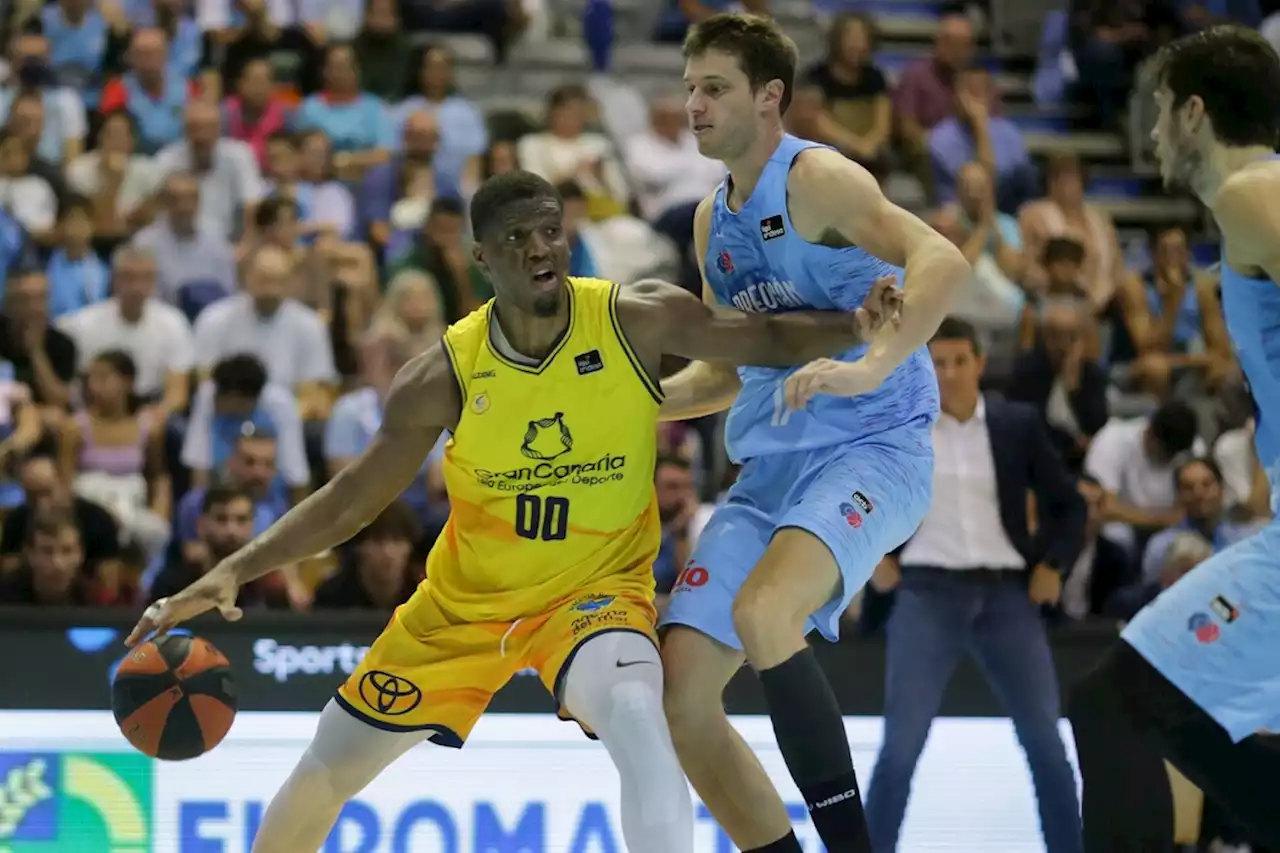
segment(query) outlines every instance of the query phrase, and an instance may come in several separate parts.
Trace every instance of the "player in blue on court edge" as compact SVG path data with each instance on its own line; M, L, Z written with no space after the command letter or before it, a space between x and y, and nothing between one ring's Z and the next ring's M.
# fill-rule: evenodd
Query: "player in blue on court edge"
M1103 663L1074 690L1068 705L1084 783L1082 807L1086 850L1110 853L1162 853L1173 849L1174 808L1164 768L1165 758L1239 821L1254 842L1280 850L1280 740L1270 735L1280 729L1280 521L1273 520L1263 530L1199 565L1137 615ZM1269 484L1273 517L1280 508L1280 237L1280 59L1258 32L1230 26L1213 28L1171 43L1155 57L1151 76L1159 115L1153 134L1163 182L1189 188L1210 208L1222 233L1221 298L1226 323L1254 400L1255 450Z
M878 278L906 274L899 323L883 327L868 345L796 370L730 368L698 362L665 382L664 418L688 417L732 407L726 425L727 450L743 466L738 480L701 535L689 569L679 579L662 620L666 710L682 766L710 811L742 851L801 852L782 799L724 713L722 689L746 659L759 675L781 752L828 852L861 853L871 850L841 711L805 636L812 628L834 641L839 618L880 559L912 535L930 504L933 460L930 428L940 409L936 379L925 345L945 316L952 292L970 273L960 252L931 228L886 199L871 174L831 149L784 134L781 118L791 98L797 58L795 45L767 18L718 14L693 27L684 45L689 119L702 154L725 162L731 175L696 211L695 238L707 301L753 312L779 312L803 308L855 311Z

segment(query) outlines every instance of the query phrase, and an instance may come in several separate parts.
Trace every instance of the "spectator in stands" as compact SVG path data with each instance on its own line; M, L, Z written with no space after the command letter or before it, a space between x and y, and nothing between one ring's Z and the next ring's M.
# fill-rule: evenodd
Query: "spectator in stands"
M993 338L989 359L1008 345L995 339L1009 339L1016 325L1026 296L1020 284L1025 264L1021 236L1016 220L998 209L990 167L975 160L963 166L958 175L956 202L943 208L933 220L934 227L958 245L972 266L973 274L969 284L957 295L953 304L953 314L973 323Z
M1082 282L1086 294L1096 312L1102 312L1109 305L1121 280L1126 274L1123 255L1114 224L1109 216L1085 199L1083 168L1075 154L1058 154L1050 157L1046 169L1047 192L1045 198L1025 204L1019 212L1019 219L1030 262L1026 274L1028 287L1035 293L1044 293L1049 284L1044 265L1039 262L1049 238L1067 236L1080 243L1084 250Z
M83 151L87 128L84 103L77 89L57 84L49 59L49 42L43 35L32 33L17 33L11 42L9 79L0 86L0 126L14 118L15 107L21 94L27 94L41 104L43 116L38 124L36 155L40 160L59 166L71 161Z
M305 495L312 478L307 459L303 429L296 400L288 388L268 383L266 369L258 357L240 354L223 360L214 366L211 380L201 384L195 396L181 454L181 463L191 471L192 481L198 485L208 485L211 472L224 470L242 435L263 432L276 436L278 472L295 503Z
M1062 611L1071 619L1083 619L1091 615L1103 613L1107 602L1118 589L1132 582L1137 575L1134 563L1125 549L1100 535L1104 524L1103 509L1105 490L1097 481L1086 475L1079 480L1079 490L1088 508L1088 518L1085 529L1083 549L1073 568L1065 573L1061 604Z
M1116 129L1128 98L1135 68L1157 45L1159 41L1173 34L1176 25L1172 5L1141 0L1073 0L1069 5L1070 18L1069 43L1077 70L1081 99L1093 106L1101 126L1108 130Z
M198 535L206 558L196 561L183 558L167 563L151 584L149 599L153 601L180 592L248 542L252 535L254 520L253 498L246 490L232 486L214 486L206 491L197 525ZM241 587L237 601L238 607L262 605L274 608L287 607L289 603L280 572L268 576Z
M356 0L364 6L363 25L352 45L359 66L362 70L362 81L366 91L386 101L392 102L399 101L405 94L405 69L413 66L412 47L408 33L401 27L396 0Z
M421 537L421 530L412 508L398 501L393 503L343 547L344 552L339 570L323 582L316 590L314 606L325 609L354 609L391 611L407 600L414 593L423 575L421 564L412 560L415 546Z
M102 93L101 111L105 113L122 109L131 114L138 132L136 146L143 154L154 154L167 145L179 141L183 132L182 120L187 104L196 96L197 86L169 69L168 48L166 35L158 29L142 29L134 33L128 55L129 71L107 84Z
M695 529L695 521L701 507L694 485L693 470L689 460L680 456L660 456L656 462L654 480L659 516L662 526L662 540L653 568L658 592L666 598L679 574L689 562L700 528Z
M823 97L817 139L835 147L848 157L859 162L881 178L889 173L889 145L892 132L892 108L888 84L883 74L872 61L877 39L874 22L867 14L843 11L834 18L829 27L826 58L807 68L802 77L802 85L817 88Z
M1177 502L1184 514L1182 521L1153 535L1147 544L1142 557L1141 576L1144 583L1157 580L1165 561L1166 553L1179 532L1194 531L1211 543L1214 554L1256 532L1258 523L1237 523L1227 518L1222 473L1211 458L1194 458L1184 462L1175 469Z
M1055 853L1082 853L1081 828L1075 781L1058 728L1061 711L1057 680L1040 607L1059 603L1063 574L1079 557L1087 509L1031 409L980 394L983 359L975 328L951 317L944 321L928 347L938 373L942 415L932 429L936 462L932 508L898 556L900 582L887 628L884 738L869 787L865 810L873 849L895 850L917 762L951 676L964 654L971 650L1012 719L1034 780L1046 849ZM854 492L850 512L874 513L871 497ZM1035 493L1038 530L1028 524L1028 492ZM894 564L890 561L880 573L892 586Z
M118 110L107 114L103 117L97 140L97 148L80 155L68 165L66 179L71 190L93 200L93 228L96 239L113 242L122 239L149 220L152 212L152 198L161 187L162 177L153 158L135 152L135 129L132 117L126 111Z
M600 220L623 213L630 196L625 175L608 138L604 134L586 131L587 114L591 104L586 89L577 85L565 85L552 91L547 105L547 131L523 136L517 143L518 157L522 167L543 177L554 184L569 180L576 180L586 193L590 202L592 220Z
M246 251L253 251L262 246L271 245L289 255L296 264L306 256L306 249L300 244L301 234L298 219L298 206L290 197L283 195L274 195L265 199L255 210L253 223L254 239L246 243ZM285 187L287 192L292 187Z
M1265 482L1265 473L1260 470L1254 445L1255 431L1253 400L1249 390L1243 381L1229 381L1224 385L1218 398L1220 431L1214 441L1211 456L1222 472L1224 483L1224 502L1233 518L1270 517L1270 504L1269 499L1256 508L1251 506L1250 497L1254 490L1255 475L1260 474Z
M99 354L87 363L83 389L84 407L63 422L60 446L60 471L64 482L71 484L75 493L111 510L119 524L124 540L136 544L147 556L158 554L168 539L172 492L164 455L164 423L150 407L140 407L132 391L137 371L131 358L123 351L111 350Z
M997 207L1004 212L1016 212L1019 206L1031 196L1034 176L1028 153L1019 130L1013 122L990 112L995 96L990 75L985 68L969 67L956 76L955 115L940 121L928 134L928 144L932 165L932 187L939 202L954 200L961 168L975 160L986 166L994 177Z
M426 219L435 199L445 197L462 197L457 175L439 171L436 157L439 145L439 130L435 116L424 108L407 116L402 125L402 146L389 163L381 164L366 172L360 191L360 215L363 226L376 246L384 250L387 257L396 257L405 252Z
M238 290L234 248L224 235L205 231L200 225L197 215L200 206L200 183L189 173L175 173L165 177L161 199L162 214L156 222L139 232L135 239L136 245L152 254L156 261L158 273L158 296L179 308L192 321L206 306Z
M312 131L303 134L299 141L299 153L296 183L291 188L291 196L298 209L301 232L307 240L322 232L328 232L343 240L352 239L356 233L356 215L354 198L345 184L335 179L332 163L332 145L322 132Z
M464 229L464 210L462 202L455 198L444 197L435 199L417 242L409 254L392 264L388 273L393 276L404 270L417 270L428 274L437 283L440 301L447 322L454 322L474 310L480 303L471 281L471 257L463 247Z
M20 268L36 266L33 248L24 229L14 216L8 211L4 205L0 204L0 277L7 278L11 272Z
M328 386L336 380L332 350L324 322L313 310L290 296L294 288L294 266L292 258L275 246L264 246L255 250L245 265L244 291L209 306L199 317L194 326L196 367L207 371L216 363L234 355L246 353L254 355L267 367L269 382L294 391L303 420L322 420L329 412Z
M1110 361L1123 385L1137 388L1161 399L1170 393L1175 378L1195 370L1203 386L1211 382L1215 386L1223 379L1233 360L1215 295L1216 279L1193 268L1185 231L1179 226L1169 226L1154 234L1153 269L1141 278L1133 272L1121 278L1118 293L1118 322L1112 336ZM1204 293L1206 305L1202 307L1200 295Z
M21 552L21 565L8 576L0 576L0 604L19 604L53 606L85 606L105 603L93 588L84 571L85 549L75 519L65 512L51 510L37 514Z
M932 177L928 156L927 134L939 123L954 114L956 75L971 64L974 50L973 28L968 18L958 14L949 14L940 20L932 55L915 61L904 70L894 91L893 106L899 135L908 166L927 187Z
M91 0L58 0L53 3L46 3L40 14L40 28L49 45L49 64L56 84L78 91L89 110L99 108L98 94L107 44L108 24Z
M125 245L112 257L112 298L87 306L61 319L58 327L73 340L82 366L106 352L119 351L127 353L137 370L132 389L139 400L157 406L156 419L162 423L168 415L185 410L189 396L189 375L193 362L193 343L191 325L179 310L155 297L157 274L155 257L149 251Z
M1037 344L1018 359L1007 393L1008 398L1034 405L1047 425L1059 453L1073 471L1080 471L1093 436L1107 424L1109 413L1107 374L1100 365L1087 355L1084 326L1091 321L1080 302L1071 298L1051 297L1041 304Z
M32 239L39 243L48 243L54 237L57 213L57 199L53 188L48 181L31 171L31 159L27 143L8 129L0 128L0 206L9 211Z
M414 92L393 108L392 115L407 149L409 140L403 129L408 117L423 110L429 111L435 119L439 134L439 142L433 161L436 172L448 186L470 195L482 181L482 161L489 143L489 136L484 117L480 110L458 90L455 83L454 56L445 45L429 45L422 51L420 60L411 70L412 80L406 90Z
M253 150L244 142L221 137L221 117L217 106L209 101L196 100L186 108L185 139L166 146L156 157L157 166L164 174L191 173L200 177L199 208L196 225L201 231L215 237L231 239L252 221L253 210L266 192Z
M299 22L317 44L350 43L360 31L365 17L368 0L312 0L299 4Z
M54 246L46 270L50 293L49 314L55 320L105 299L109 293L108 271L105 264L92 248L93 234L93 205L91 200L79 195L67 197L62 201Z
M0 317L0 358L12 363L14 380L31 388L33 401L40 407L42 424L47 428L56 429L70 400L69 384L75 376L76 362L75 346L71 339L48 323L48 282L42 271L28 270L11 274L5 284L3 313Z
M1117 590L1104 604L1103 615L1126 621L1131 620L1138 612L1200 563L1210 558L1214 552L1213 545L1199 533L1191 531L1180 531L1172 537L1163 553L1163 557L1154 580L1139 579Z
M1103 503L1104 534L1136 556L1151 533L1182 522L1185 512L1177 505L1174 473L1188 455L1203 456L1206 450L1204 442L1197 434L1197 415L1186 403L1175 400L1164 404L1149 417L1129 420L1112 419L1095 435L1085 458L1084 470L1103 486L1106 492Z
M218 93L220 85L218 75L209 65L210 41L195 18L189 12L189 4L182 0L126 0L123 8L115 2L101 2L98 7L111 26L113 47L117 40L128 41L136 29L155 27L165 34L169 45L168 63L172 73L184 79L192 79L202 75L202 90L205 94ZM109 48L109 55L116 51Z
M352 48L342 45L332 45L326 50L324 68L324 90L304 100L293 119L296 130L319 130L329 137L336 152L333 162L338 177L344 180L359 180L366 170L387 160L394 145L394 132L382 101L375 96L360 90L359 74Z
M575 181L567 181L557 185L557 191L561 197L564 209L563 226L571 249L569 275L581 277L599 277L599 269L596 260L583 235L582 228L589 227L588 214L589 200L581 187ZM471 267L473 291L480 295L481 289L488 286L488 281L475 265ZM493 293L490 285L489 292L484 294L486 298Z
M7 571L19 565L22 550L33 534L34 519L43 513L56 512L68 514L79 532L84 551L82 574L92 585L94 602L108 603L116 599L121 583L120 540L118 525L110 513L97 504L74 495L69 486L59 478L57 463L51 456L33 455L23 460L18 469L18 476L25 493L25 502L12 510L3 520L3 531L0 535L0 567Z
M504 63L509 47L516 42L529 23L529 18L519 0L457 0L453 2L440 2L436 0L412 0L403 7L403 17L410 31L440 33L472 33L482 35L489 40L499 64Z
M244 65L236 84L236 93L226 98L222 106L222 132L227 138L245 143L251 148L262 172L267 170L267 151L269 141L285 131L289 116L288 106L276 91L272 66L266 58L252 59Z
M14 99L8 121L3 127L23 142L28 158L28 173L46 181L58 197L65 191L65 180L63 174L64 163L60 161L48 161L40 155L40 142L47 126L45 104L39 93L34 91L20 91Z
M24 498L21 484L15 478L15 469L18 463L43 437L43 429L39 411L31 399L30 389L26 385L11 379L5 380L0 379L0 512L7 511L22 503ZM11 371L11 365L0 364L0 368Z
M694 0L664 0L662 14L658 21L654 36L654 41L679 43L683 41L690 25L698 23L715 14L738 9L753 14L768 16L769 12L767 0Z
M292 52L291 60L298 66L298 74L307 92L314 86L313 80L318 53L313 37L297 25L298 4L284 0L201 0L197 10L197 19L202 30L209 34L213 43L224 52L221 68L223 79L228 82L239 80L245 67L252 61L269 58L274 53Z
M442 312L439 286L430 274L414 268L407 268L396 273L388 283L386 295L371 325L372 332L390 332L404 337L409 357L420 354L437 342L445 329L446 323Z
M484 155L484 161L482 165L482 180L498 175L503 174L520 169L517 147L515 141L499 140L492 143Z

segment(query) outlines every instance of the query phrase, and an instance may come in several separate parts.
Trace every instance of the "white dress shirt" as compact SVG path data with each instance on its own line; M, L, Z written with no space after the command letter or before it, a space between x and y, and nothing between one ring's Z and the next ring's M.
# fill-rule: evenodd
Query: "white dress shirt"
M964 422L942 413L932 430L935 457L932 504L928 513L900 556L902 566L927 566L958 570L988 569L1021 570L1026 569L1026 561L1014 547L1002 525L995 467L986 419L985 401L980 397L973 416Z

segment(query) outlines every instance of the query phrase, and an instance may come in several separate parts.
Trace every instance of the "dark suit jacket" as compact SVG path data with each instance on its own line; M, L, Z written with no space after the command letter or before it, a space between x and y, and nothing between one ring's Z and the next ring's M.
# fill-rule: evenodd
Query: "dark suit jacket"
M1007 389L1007 395L1010 400L1025 402L1035 407L1044 421L1050 395L1055 379L1055 372L1042 343L1037 345L1035 349L1021 356L1015 364ZM1070 407L1084 434L1091 437L1105 425L1109 417L1109 404L1107 396L1108 377L1104 370L1094 362L1086 361L1082 364L1079 386L1068 398ZM1056 445L1068 464L1077 470L1083 461L1083 453L1071 436L1053 427L1047 427Z

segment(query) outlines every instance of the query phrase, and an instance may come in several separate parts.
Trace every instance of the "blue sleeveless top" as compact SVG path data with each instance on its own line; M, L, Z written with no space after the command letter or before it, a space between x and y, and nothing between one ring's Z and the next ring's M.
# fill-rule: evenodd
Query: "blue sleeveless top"
M727 207L727 177L714 196L710 238L704 260L707 281L718 301L742 311L776 313L797 310L857 310L878 277L903 272L859 248L830 248L805 241L796 232L787 208L787 176L798 153L821 145L786 135L767 163L750 197L736 214ZM757 456L825 447L888 431L918 419L935 420L939 406L937 383L927 349L921 348L900 365L875 392L853 398L818 396L802 411L787 410L782 383L793 369L739 367L742 389L726 421L726 448L736 462ZM865 344L838 356L842 361L855 361L864 353Z
M1255 448L1262 466L1266 469L1271 488L1272 510L1280 510L1280 285L1268 278L1251 278L1234 271L1224 261L1221 274L1222 305L1225 322L1252 395L1255 418Z
M172 74L166 76L164 92L159 100L154 100L141 86L132 72L124 75L122 79L127 95L127 110L133 116L138 128L137 147L140 153L155 154L158 150L182 137L184 116L188 100L189 83L186 79Z

